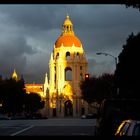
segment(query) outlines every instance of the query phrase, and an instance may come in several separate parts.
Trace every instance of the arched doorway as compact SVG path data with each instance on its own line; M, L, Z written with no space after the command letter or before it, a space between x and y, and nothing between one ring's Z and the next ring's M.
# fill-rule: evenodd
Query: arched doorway
M68 116L73 116L73 105L71 100L67 100L64 104L64 106L65 116L70 117Z

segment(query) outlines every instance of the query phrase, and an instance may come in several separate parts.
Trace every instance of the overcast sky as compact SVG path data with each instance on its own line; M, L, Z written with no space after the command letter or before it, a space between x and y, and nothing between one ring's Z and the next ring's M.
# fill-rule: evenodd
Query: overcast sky
M103 52L108 53L116 57L119 55L122 50L122 45L126 43L126 38L132 33L137 34L140 30L140 14L139 10L132 8L126 8L125 5L106 5L108 4L100 5L102 4L97 5L93 4L87 5L82 4L76 5L69 4L59 5L55 4L49 5L50 4L28 5L30 4L22 5L10 5L0 5L0 74L4 77L2 78L10 77L12 73L14 68L15 68L19 76L23 75L26 83L44 83L46 71L49 76L49 67L48 63L50 58L50 54L53 50L53 47L55 42L61 33L62 25L67 13L69 14L70 18L73 23L74 27L74 31L77 37L82 41L83 47L85 51L89 66L89 70L88 70L91 75L100 75L106 72L113 73L115 69L115 60L113 57L101 55L96 55L97 52Z

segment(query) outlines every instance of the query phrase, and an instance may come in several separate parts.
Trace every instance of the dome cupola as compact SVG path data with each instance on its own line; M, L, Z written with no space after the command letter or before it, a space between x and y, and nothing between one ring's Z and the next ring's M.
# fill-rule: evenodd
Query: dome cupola
M67 15L65 20L64 21L64 22L62 26L62 32L60 36L56 41L55 44L55 48L58 48L62 46L67 47L72 47L74 45L76 47L81 47L81 42L78 37L74 34L73 27L73 25L71 21L69 16Z

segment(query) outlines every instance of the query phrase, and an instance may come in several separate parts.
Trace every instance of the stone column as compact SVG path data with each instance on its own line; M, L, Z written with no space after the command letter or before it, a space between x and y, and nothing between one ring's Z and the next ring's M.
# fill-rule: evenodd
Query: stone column
M73 117L76 117L76 100L77 99L73 98Z
M61 104L61 116L64 117L64 99L62 97Z
M65 117L64 114L65 114L64 111L65 107L64 109L64 103L65 99L64 101L63 96L60 95L59 98L59 115L61 118Z
M59 117L59 98L57 94L56 101L56 117Z
M78 117L78 98L75 94L73 102L73 117Z

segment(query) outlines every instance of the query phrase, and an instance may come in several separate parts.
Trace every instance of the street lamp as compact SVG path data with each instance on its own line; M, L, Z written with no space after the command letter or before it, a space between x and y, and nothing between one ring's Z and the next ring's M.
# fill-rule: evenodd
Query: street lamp
M117 69L117 64L118 60L117 62L117 57L114 56L110 54L106 53L105 53L100 52L95 54L99 55L103 55L102 54L106 56L110 56L114 58L115 60L115 65ZM117 86L117 94L119 94L119 88Z
M115 60L115 65L117 68L117 57L114 56L110 54L106 53L105 53L100 52L95 54L99 55L103 55L102 54L106 56L110 56L114 58Z

